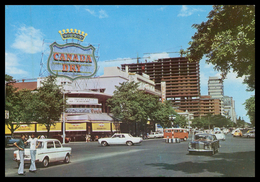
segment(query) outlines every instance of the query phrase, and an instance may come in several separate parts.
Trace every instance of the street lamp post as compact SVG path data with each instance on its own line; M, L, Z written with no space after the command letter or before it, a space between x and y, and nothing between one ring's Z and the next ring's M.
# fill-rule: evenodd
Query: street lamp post
M65 129L65 92L63 92L63 103L64 101L63 110L63 144L65 144L65 136L66 138Z
M66 135L65 130L65 121L66 119L65 116L66 118L65 113L65 104L66 102L65 97L65 93L67 93L67 94L71 92L65 92L65 90L63 90L63 104L64 102L63 107L63 144L65 144L65 139Z

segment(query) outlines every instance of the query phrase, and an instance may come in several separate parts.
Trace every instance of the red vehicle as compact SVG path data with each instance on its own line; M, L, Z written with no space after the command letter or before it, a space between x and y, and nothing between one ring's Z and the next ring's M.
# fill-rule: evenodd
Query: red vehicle
M188 129L178 128L166 128L168 129L164 129L164 139L170 138L174 138L172 137L182 139L185 141L188 139L188 133L189 135Z

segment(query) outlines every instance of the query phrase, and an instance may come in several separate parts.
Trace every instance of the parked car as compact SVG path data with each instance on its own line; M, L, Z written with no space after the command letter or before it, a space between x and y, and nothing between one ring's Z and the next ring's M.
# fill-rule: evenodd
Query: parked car
M214 133L215 135L218 140L222 140L225 141L225 134L221 131L215 131Z
M242 135L242 131L238 130L236 130L233 135L233 137L238 137L236 136L242 137L243 133Z
M14 143L19 141L21 139L17 138L12 138L11 136L7 135L5 137L5 146L14 146Z
M229 129L225 128L224 127L222 131L225 135L226 134L229 132Z
M255 138L255 130L249 130L247 133L243 134L243 137L251 138Z
M219 151L220 146L219 141L214 134L199 133L194 136L194 140L191 142L189 142L188 149L189 153L198 152L208 152L212 154L212 155Z
M98 139L98 143L102 145L100 146L104 146L118 144L125 144L129 146L132 146L133 144L137 144L142 142L142 138L138 137L133 137L132 135L125 133L115 133L112 137L106 138L102 138Z
M161 138L165 135L163 133L155 132L151 132L151 134L149 134L148 133L147 138Z
M55 135L51 137L57 139L62 143L63 143L63 137L60 135ZM69 137L65 137L65 143L69 143L71 140L71 138Z
M38 142L40 142L39 146L36 150L36 158L35 162L38 163L42 163L43 166L46 167L48 166L50 162L63 161L65 162L63 163L68 163L70 162L71 150L72 150L71 147L63 147L59 140L55 139L38 139ZM29 163L31 162L30 153L30 147L29 149L30 143L28 142L25 149L24 163ZM14 156L13 160L18 163L18 167L19 166L20 160L19 154L19 150L15 150L14 152Z
M214 127L213 131L214 129L214 133L216 131L220 131L222 130L218 127Z

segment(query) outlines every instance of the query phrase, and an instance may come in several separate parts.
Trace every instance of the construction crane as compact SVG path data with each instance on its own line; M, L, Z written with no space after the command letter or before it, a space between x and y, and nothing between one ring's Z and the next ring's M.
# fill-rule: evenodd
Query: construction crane
M181 56L182 58L185 53L186 55L186 51L185 51L181 48L179 52L162 52L148 53L143 53L146 54L156 54L169 53L179 53Z
M139 63L139 59L148 58L150 58L150 56L146 57L138 57L138 56L135 58L125 58L113 60L108 60L104 62L112 62L117 61L128 60L137 59L137 63Z

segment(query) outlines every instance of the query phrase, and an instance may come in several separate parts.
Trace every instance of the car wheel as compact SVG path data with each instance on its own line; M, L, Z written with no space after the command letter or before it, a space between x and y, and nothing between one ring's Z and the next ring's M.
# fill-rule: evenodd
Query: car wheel
M132 146L134 144L130 141L128 141L125 143L129 146Z
M43 167L48 167L49 163L49 158L47 157L46 156L42 162Z
M65 156L64 163L69 163L70 161L70 155L68 154Z
M100 144L104 147L107 146L107 142L104 141Z

